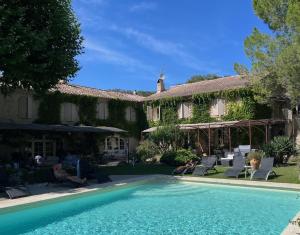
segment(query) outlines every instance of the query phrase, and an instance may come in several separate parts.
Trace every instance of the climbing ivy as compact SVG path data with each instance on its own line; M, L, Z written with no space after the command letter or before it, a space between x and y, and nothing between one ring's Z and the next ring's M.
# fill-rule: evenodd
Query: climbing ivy
M157 122L149 122L149 125L153 126L157 125L161 125L165 123L204 123L217 121L246 120L250 119L271 118L271 109L265 105L261 105L256 103L254 99L253 91L248 88L240 88L238 89L233 89L221 91L197 94L196 94L191 97L175 97L158 100L150 101L145 104L154 107L160 106L161 110L161 120ZM219 119L210 116L210 106L212 101L217 98L226 99L226 104L227 114ZM188 119L177 119L177 109L178 105L183 102L192 102L193 106L192 114L192 118Z
M61 124L60 115L61 104L65 102L72 103L76 104L79 108L78 112L79 118L79 124L101 126L99 125L107 126L111 126L124 129L128 131L130 135L138 137L140 136L141 131L147 128L147 124L146 117L141 104L136 102L132 102L119 100L108 100L108 108L109 114L107 120L100 120L96 118L97 110L97 106L98 98L89 96L64 94L59 92L55 92L40 96L34 97L40 101L38 112L38 118L36 121L37 123L54 124ZM135 109L136 115L136 122L127 121L125 117L127 106L131 106Z

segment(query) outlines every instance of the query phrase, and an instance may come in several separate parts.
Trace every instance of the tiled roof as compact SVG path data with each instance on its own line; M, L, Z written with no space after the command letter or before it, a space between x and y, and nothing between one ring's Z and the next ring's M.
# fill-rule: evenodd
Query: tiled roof
M81 86L77 85L73 85L64 83L59 83L54 90L60 91L61 93L77 95L83 95L96 97L108 99L117 99L129 101L139 102L143 100L143 97L138 95L130 94L119 92L101 90L99 89Z
M192 83L190 83L179 85L172 87L168 90L148 96L148 97L144 98L145 101L162 99L165 98L176 97L191 96L196 94L212 92L224 90L227 90L241 88L245 87L249 84L249 80L247 78L243 77L237 75L237 76L224 77L216 79L203 81Z

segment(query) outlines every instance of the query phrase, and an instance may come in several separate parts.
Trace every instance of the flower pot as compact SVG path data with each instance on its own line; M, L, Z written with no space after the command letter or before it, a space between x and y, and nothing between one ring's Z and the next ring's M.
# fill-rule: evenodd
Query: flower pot
M250 161L250 163L252 170L257 170L258 169L260 164L260 160L258 159L252 158Z

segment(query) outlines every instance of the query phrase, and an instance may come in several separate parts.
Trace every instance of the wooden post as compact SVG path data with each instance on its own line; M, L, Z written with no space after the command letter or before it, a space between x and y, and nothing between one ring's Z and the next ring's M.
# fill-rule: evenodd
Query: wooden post
M198 127L197 131L198 130L197 136L198 144L203 154L203 148L200 142L200 131Z
M228 130L229 142L229 151L231 152L232 147L231 146L231 129L229 126Z
M209 157L211 153L211 142L210 129L210 125L209 123L208 133L208 137L209 147L208 151L209 149Z
M249 135L249 144L251 147L252 143L252 138L251 127L250 120L248 121Z
M267 145L268 141L268 125L265 125L265 142Z

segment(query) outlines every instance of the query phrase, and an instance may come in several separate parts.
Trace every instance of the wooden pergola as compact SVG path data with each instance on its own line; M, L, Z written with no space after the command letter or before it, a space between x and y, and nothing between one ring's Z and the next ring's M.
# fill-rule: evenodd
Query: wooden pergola
M198 142L200 143L200 132L204 133L208 138L208 154L211 155L211 129L228 129L228 138L229 150L232 151L231 140L231 128L238 128L243 129L248 131L249 141L249 145L252 145L252 128L260 126L264 126L265 143L268 143L269 139L269 127L273 125L280 124L284 124L286 120L276 119L260 119L258 120L251 120L229 121L225 121L205 123L187 124L178 124L179 129L183 131L187 131L189 135L189 131L196 131L197 133ZM149 133L155 131L158 127L153 127L143 131L142 133Z

